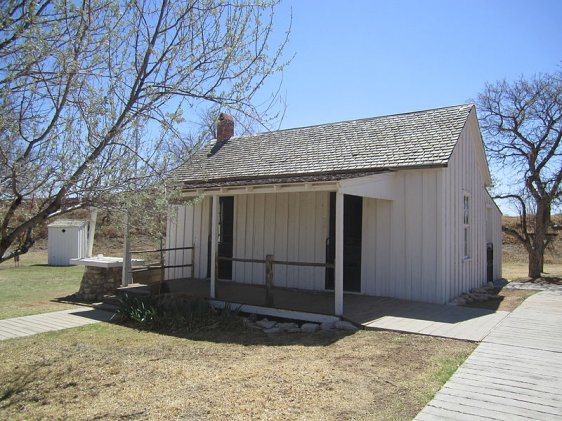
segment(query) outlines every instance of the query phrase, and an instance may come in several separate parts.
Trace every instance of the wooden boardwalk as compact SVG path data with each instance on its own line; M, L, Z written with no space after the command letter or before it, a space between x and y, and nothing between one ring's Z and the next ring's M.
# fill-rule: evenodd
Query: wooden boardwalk
M424 409L414 418L419 421L442 420L562 420L562 292L542 292L529 298L500 323L484 340Z
M0 320L0 340L4 340L47 332L54 331L97 323L101 321L109 321L113 315L112 313L87 307L40 314Z

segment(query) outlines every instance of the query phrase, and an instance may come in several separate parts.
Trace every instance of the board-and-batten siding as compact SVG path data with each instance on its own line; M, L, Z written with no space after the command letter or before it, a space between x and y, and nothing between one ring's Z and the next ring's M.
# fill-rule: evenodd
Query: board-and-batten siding
M362 293L370 295L386 296L412 300L435 302L440 282L438 256L440 251L439 236L441 231L440 222L435 208L440 206L438 192L442 169L399 172L395 177L395 199L391 201L378 199L364 198L363 207L362 272Z
M448 167L442 172L442 200L443 206L441 210L443 227L442 270L441 278L443 287L440 301L445 302L473 288L481 286L486 283L487 274L486 267L486 203L488 194L484 186L484 179L478 159L478 152L480 137L476 118L471 113L450 158ZM470 258L464 259L463 203L465 193L469 195Z
M175 248L196 246L193 252L193 273L195 278L205 278L207 275L207 269L210 210L210 198L204 198L192 202L186 205L177 205L171 206L167 223L166 248ZM192 263L192 250L178 250L166 252L166 264L170 266L188 264ZM191 277L192 271L191 267L184 267L182 268L176 268L166 269L165 279L178 279Z
M325 244L328 233L329 192L301 192L295 193L261 194L238 195L234 197L234 237L233 256L240 258L265 259L266 254L272 254L276 260L321 263L325 262ZM195 245L195 264L194 273L196 278L206 278L207 272L210 197L189 204L171 207L167 230L166 247L171 248ZM325 276L324 268L320 268L274 265L274 285L282 287L324 290ZM265 282L265 264L233 262L233 280L241 283L261 284ZM191 264L191 255L189 251L169 251L167 255L167 265ZM166 279L177 279L191 276L190 267L166 270Z
M431 170L415 170L396 173L394 201L364 198L362 260L362 293L430 302L445 303L462 293L487 283L486 253L486 242L494 242L494 279L501 277L501 213L489 197L484 185L481 163L478 158L480 137L475 115L470 115L452 155L447 168ZM463 217L465 192L470 196L470 259L464 259L464 230Z
M325 262L325 242L328 235L328 216L329 194L325 192L302 192L298 193L256 194L235 196L234 225L234 257L264 259L267 254L272 254L276 260L321 263ZM324 289L325 273L323 268L274 265L274 286L318 290ZM235 262L233 266L233 281L257 284L265 284L265 269L264 264Z

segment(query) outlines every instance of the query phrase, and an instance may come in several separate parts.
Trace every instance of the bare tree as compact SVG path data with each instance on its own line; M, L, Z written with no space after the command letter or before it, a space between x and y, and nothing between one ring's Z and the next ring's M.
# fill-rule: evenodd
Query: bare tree
M263 114L253 103L253 98L268 77L283 70L281 59L289 31L274 34L273 17L278 0L234 0L227 2L216 0L80 0L73 2L61 0L39 0L32 2L13 0L0 0L0 242L0 263L28 251L33 244L32 228L53 216L95 202L100 195L106 196L149 186L169 171L172 162L167 144L179 136L186 114L215 105L257 118ZM271 47L274 37L279 40Z
M529 258L528 276L534 278L540 277L543 270L544 251L555 235L551 218L551 211L561 200L562 160L562 73L557 72L552 74L541 74L529 80L523 79L510 83L504 81L493 84L488 84L478 98L481 126L486 136L486 146L489 157L497 163L512 169L519 179L510 179L509 190L496 197L514 201L520 213L520 222L516 228L504 227L504 231L515 238L526 248Z

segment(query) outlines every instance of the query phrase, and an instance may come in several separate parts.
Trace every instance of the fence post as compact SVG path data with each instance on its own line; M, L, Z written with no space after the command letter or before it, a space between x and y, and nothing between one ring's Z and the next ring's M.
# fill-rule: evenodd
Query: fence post
M265 282L266 302L266 306L271 307L274 305L273 288L273 255L267 254L265 263L266 277Z
M158 295L160 295L162 291L162 285L164 281L165 275L165 260L163 248L164 248L163 239L164 238L160 237L160 267L161 265L160 272L160 280L158 288Z

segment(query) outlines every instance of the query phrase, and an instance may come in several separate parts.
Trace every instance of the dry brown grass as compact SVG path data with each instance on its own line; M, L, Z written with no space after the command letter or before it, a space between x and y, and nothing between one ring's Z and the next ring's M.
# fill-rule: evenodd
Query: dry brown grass
M141 332L115 325L101 324L88 327L0 342L0 419L113 419L124 418L147 419L202 419L206 420L287 419L326 420L355 419L411 419L474 348L474 343L385 332L359 332L351 335L335 332L319 332L315 334L289 334L272 336L244 331L234 332L215 331L184 338Z

